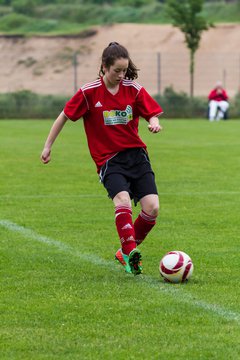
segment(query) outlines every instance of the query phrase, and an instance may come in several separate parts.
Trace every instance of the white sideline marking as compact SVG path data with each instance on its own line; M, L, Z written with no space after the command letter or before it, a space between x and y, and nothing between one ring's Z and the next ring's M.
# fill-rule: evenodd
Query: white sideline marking
M240 324L240 315L238 312L234 312L230 310L228 310L218 305L214 304L210 304L205 302L201 300L198 300L190 294L184 293L184 290L181 288L177 288L173 286L170 285L172 284L167 284L168 286L167 288L163 286L161 287L160 291L171 293L172 296L174 296L175 300L177 295L177 301L181 303L184 303L188 305L197 307L209 312L211 312L225 319L229 320L233 320ZM150 276L145 275L143 280L147 283L152 287L157 288L155 289L159 288L159 285L155 279Z
M192 306L199 308L212 313L226 320L235 321L240 324L240 314L226 309L215 304L209 304L205 302L200 300L196 300L191 294L184 293L183 288L175 288L177 287L162 284L154 278L147 275L136 277L139 282L142 282L155 289L169 294L173 296L176 301ZM10 231L19 233L25 237L38 242L44 243L48 245L56 247L60 251L76 256L87 262L97 265L108 267L115 271L119 271L121 269L113 265L113 262L102 259L91 254L83 253L78 252L73 248L61 242L39 234L30 229L19 225L8 220L0 220L0 226L5 228Z
M48 245L56 247L59 250L63 252L67 252L84 260L93 263L97 265L108 265L109 267L109 263L103 259L99 258L100 257L95 257L91 254L77 252L75 249L61 242L42 235L38 234L32 230L14 223L8 220L0 220L0 226L1 226L11 231L19 233L25 237Z

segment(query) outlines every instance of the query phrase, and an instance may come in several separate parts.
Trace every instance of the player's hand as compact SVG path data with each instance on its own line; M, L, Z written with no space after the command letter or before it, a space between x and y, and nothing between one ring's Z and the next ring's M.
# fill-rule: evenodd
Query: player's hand
M42 153L41 156L41 161L45 164L47 164L51 159L51 150L48 148L44 148Z
M157 133L163 129L161 125L159 123L159 119L156 117L154 117L150 119L149 122L148 128L150 132L155 133Z

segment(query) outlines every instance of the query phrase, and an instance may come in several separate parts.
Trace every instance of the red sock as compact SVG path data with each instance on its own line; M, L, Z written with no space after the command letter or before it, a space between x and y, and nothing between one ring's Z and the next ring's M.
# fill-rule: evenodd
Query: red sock
M122 250L124 254L129 255L129 254L136 246L135 237L135 233L133 224L132 219L132 212L131 207L127 206L122 206L120 205L115 207L115 220L117 229L122 247Z
M137 245L140 245L156 223L156 216L153 216L149 215L142 210L141 211L138 217L135 221L134 225L135 233L135 237Z

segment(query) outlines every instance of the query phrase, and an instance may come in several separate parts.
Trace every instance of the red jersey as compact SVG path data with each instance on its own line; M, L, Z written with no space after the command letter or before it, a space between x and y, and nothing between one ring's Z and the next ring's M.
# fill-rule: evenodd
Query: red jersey
M81 87L77 93L67 102L64 109L64 113L70 120L75 121L83 117L85 130L89 148L92 157L96 164L98 172L103 164L110 158L119 152L131 148L141 147L146 149L146 146L139 136L138 132L139 116L144 117L147 121L154 116L158 116L162 113L162 109L159 105L147 92L144 88L134 81L130 80L124 80L119 83L119 91L114 95L108 91L102 77Z
M222 90L219 94L216 89L213 89L210 93L208 97L209 100L221 101L225 100L226 102L228 99L228 97L226 92L223 88Z

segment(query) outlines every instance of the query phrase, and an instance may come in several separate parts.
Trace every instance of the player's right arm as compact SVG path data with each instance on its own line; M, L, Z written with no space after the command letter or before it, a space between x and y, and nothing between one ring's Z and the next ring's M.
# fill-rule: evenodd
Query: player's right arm
M41 156L41 161L45 164L47 164L51 159L51 149L54 142L64 126L67 120L67 118L64 113L65 112L61 112L57 119L54 122L48 136L43 149Z

